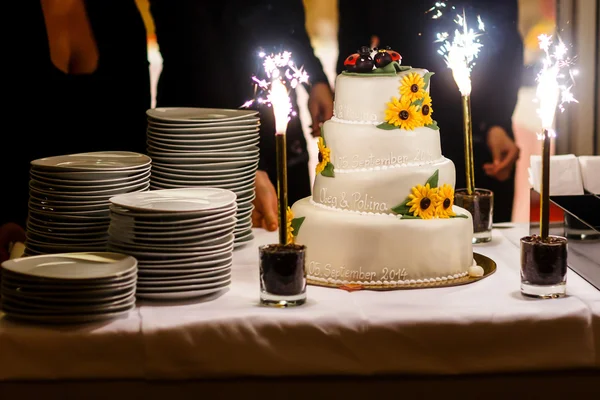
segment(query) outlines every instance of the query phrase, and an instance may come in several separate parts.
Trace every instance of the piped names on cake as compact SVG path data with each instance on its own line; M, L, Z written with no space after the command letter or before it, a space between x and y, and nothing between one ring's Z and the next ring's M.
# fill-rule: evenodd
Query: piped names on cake
M378 121L377 115L375 113L371 113L364 111L359 111L354 109L348 105L335 103L335 116L341 120L359 121L367 123L377 123Z
M417 149L416 153L412 158L407 155L396 155L390 152L389 156L383 157L376 157L372 154L366 157L361 157L360 155L356 154L350 157L348 156L336 156L335 166L340 169L348 169L369 168L386 166L401 165L399 164L409 165L415 163L429 162L434 160L433 154L428 151L424 151Z
M379 280L384 281L389 281L406 280L408 276L407 271L403 268L393 268L383 267L379 273L375 271L363 271L362 267L355 269L347 269L345 266L335 267L328 263L322 263L314 261L310 261L308 265L307 271L310 276L326 278L339 279L358 281L375 281Z
M349 209L368 212L384 212L388 210L387 204L384 202L378 202L373 200L373 197L365 193L355 192L349 195L345 192L341 192L339 198L337 196L329 195L326 188L321 188L319 195L319 199L320 203L331 207L343 209Z

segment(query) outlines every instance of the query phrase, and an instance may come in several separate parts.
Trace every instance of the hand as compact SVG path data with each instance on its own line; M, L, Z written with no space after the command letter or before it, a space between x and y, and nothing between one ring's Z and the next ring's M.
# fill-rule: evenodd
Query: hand
M504 129L498 126L494 126L489 129L487 137L487 145L491 152L493 159L493 163L487 163L482 166L487 175L501 181L505 181L509 179L516 162L519 157L520 150Z
M2 262L9 259L10 251L9 246L16 242L25 242L26 236L25 232L22 227L14 223L6 223L0 227L0 262Z
M333 98L331 90L328 84L320 82L313 85L310 91L308 103L308 108L311 116L312 122L311 128L313 137L319 137L321 134L321 124L330 119L333 115Z
M270 231L275 231L278 227L278 201L276 191L267 174L265 171L258 170L256 173L255 189L256 197L253 202L254 206L252 214L252 219L253 227L260 227Z

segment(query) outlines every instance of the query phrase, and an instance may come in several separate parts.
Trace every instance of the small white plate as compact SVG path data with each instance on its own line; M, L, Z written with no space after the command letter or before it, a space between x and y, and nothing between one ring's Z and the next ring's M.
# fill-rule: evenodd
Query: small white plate
M181 107L179 108L156 108L147 110L146 114L150 118L161 121L168 122L198 123L205 122L216 122L229 121L243 119L249 119L258 115L258 111L250 110L223 109L211 108L197 108Z
M97 253L68 253L40 256L20 258L2 262L2 268L18 274L35 276L35 277L51 279L75 279L82 280L89 279L112 278L128 273L137 268L137 259L123 254L108 252L99 252Z
M165 289L177 288L188 288L191 286L213 284L218 284L231 279L231 268L224 270L221 274L198 278L172 279L150 280L138 280L138 286L141 290L157 288Z
M46 185L64 185L69 187L74 186L88 186L97 187L101 185L118 185L131 183L146 178L150 176L150 170L146 170L142 173L131 176L108 179L99 179L95 180L85 179L77 180L79 179L63 179L54 175L41 173L33 171L30 172L30 177Z
M237 127L241 128L249 125L253 125L260 124L260 118L256 117L242 119L229 121L216 122L198 123L185 123L184 126L191 127L221 127L225 126L230 127ZM183 125L180 123L173 123L163 122L158 120L148 119L148 127L156 127L160 129L164 129L181 127Z
M235 202L236 196L234 193L228 190L213 188L192 188L188 189L184 189L153 191L116 196L109 199L112 204L128 209L149 212L192 212L212 210L226 207Z
M100 171L92 170L85 172L54 170L46 170L33 166L31 168L31 172L40 175L47 176L52 178L61 180L63 179L80 181L79 180L85 181L108 180L126 178L133 178L139 175L142 175L149 172L151 168L149 164L141 168L121 171Z
M112 171L136 169L151 164L151 159L147 156L142 154L130 152L117 151L115 152L98 152L82 153L43 158L32 161L31 165L49 170L54 169L58 169L74 171L101 170L106 171Z

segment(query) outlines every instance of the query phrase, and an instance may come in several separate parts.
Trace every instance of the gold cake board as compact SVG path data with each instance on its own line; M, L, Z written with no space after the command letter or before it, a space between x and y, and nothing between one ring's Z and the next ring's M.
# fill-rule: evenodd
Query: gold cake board
M483 268L484 272L483 276L477 277L466 276L451 280L422 283L409 284L392 287L393 286L373 285L339 285L314 281L307 277L307 284L326 287L337 288L348 291L363 290L376 290L383 291L425 288L448 287L470 284L486 278L494 273L497 267L496 263L490 258L478 253L473 253L473 257L477 264Z

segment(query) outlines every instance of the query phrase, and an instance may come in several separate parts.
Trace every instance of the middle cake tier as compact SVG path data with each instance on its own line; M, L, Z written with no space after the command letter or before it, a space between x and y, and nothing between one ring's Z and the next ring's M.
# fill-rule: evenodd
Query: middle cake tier
M428 127L420 127L413 130L396 129L390 130L381 129L372 124L349 123L333 119L325 122L323 129L325 142L325 146L330 150L330 162L334 165L335 171L368 169L392 167L402 165L418 165L435 163L442 160L439 130L435 130Z
M391 209L401 204L411 192L412 188L418 185L424 185L437 171L439 186L446 184L451 185L453 189L455 185L455 168L452 161L442 157L438 162L420 165L401 165L379 170L353 171L336 170L334 177L325 176L316 174L312 200L325 206L338 209L369 213L392 213Z

